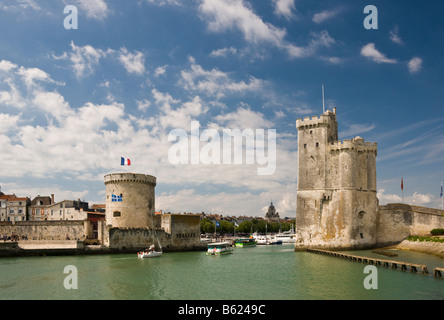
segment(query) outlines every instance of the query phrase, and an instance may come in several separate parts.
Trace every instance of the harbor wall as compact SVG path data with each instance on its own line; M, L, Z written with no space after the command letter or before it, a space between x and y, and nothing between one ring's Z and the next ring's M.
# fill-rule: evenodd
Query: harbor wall
M66 240L68 236L71 239L77 239L81 240L92 236L92 228L90 222L86 220L61 220L59 221L18 221L14 223L10 221L6 221L0 222L0 237L13 235L18 236L19 240L25 237L29 240Z
M444 211L442 210L424 207L396 203L383 206L379 206L376 222L376 243L378 247L398 244L410 235L424 236L429 235L432 229L440 228L444 228Z
M199 235L193 238L191 237L178 239L177 235L172 235L161 229L155 230L147 228L111 228L109 231L109 244L106 246L113 250L123 252L132 252L145 249L154 244L157 250L159 247L159 241L162 248L162 250L166 252L171 251L187 251L202 250L206 247L201 243Z

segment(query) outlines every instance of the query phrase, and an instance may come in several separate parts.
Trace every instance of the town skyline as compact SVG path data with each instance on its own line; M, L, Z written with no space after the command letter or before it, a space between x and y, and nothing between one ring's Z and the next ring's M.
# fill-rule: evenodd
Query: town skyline
M377 10L377 29L367 29L364 20L370 15L363 10L369 3L349 3L338 1L272 0L258 3L246 0L144 0L123 2L114 0L76 0L51 3L42 0L8 1L0 5L0 133L1 192L19 196L54 195L62 199L83 199L92 203L105 203L103 178L107 173L128 172L149 174L157 177L156 210L175 212L229 212L235 215L264 216L271 199L282 217L296 216L297 168L297 138L296 119L321 114L326 109L337 108L340 140L361 136L368 142L378 142L377 171L378 198L381 204L400 202L441 209L440 187L444 176L444 129L442 41L444 30L439 13L444 6L440 1L396 3L379 1L371 3ZM176 143L167 139L172 130L179 129L189 133L193 121L198 121L202 131L208 129L221 134L227 129L276 131L275 171L268 175L258 175L259 160L216 164L172 164L168 157L170 148ZM67 29L65 8L71 5L78 9L77 29ZM121 166L121 157L132 160L129 166ZM322 85L326 91L322 100Z

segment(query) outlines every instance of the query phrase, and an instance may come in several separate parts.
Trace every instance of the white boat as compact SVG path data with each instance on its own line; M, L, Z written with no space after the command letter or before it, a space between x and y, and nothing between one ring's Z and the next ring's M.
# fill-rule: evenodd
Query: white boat
M283 244L284 243L295 243L296 239L296 234L291 230L292 231L287 231L280 233L277 234L276 237L277 240L281 240Z
M206 254L207 255L221 255L230 254L233 252L233 248L231 246L228 242L220 242L216 243L210 243L208 244L208 248Z
M151 245L150 248L143 251L137 253L138 257L139 258L143 259L144 258L151 258L158 257L162 255L162 249L159 250L161 251L156 251L154 245Z
M258 235L256 232L253 236L257 243L257 245L276 245L281 244L283 243L282 239L276 237L276 235L266 234L268 235Z
M139 258L150 258L157 257L162 255L162 252L158 251L152 251L150 252L139 252L138 255Z

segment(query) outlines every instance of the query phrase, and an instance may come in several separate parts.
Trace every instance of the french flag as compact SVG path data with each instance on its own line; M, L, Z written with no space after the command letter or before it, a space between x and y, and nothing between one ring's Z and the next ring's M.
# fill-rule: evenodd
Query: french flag
M130 159L121 157L121 164L122 166L129 165L127 166L131 165L131 161Z

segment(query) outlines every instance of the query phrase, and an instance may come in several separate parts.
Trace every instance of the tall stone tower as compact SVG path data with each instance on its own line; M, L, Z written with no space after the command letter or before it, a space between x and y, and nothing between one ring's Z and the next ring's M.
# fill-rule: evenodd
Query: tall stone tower
M336 108L332 111L328 110L319 116L309 117L295 121L298 132L298 180L296 226L297 239L295 246L295 250L313 247L317 248L336 249L364 248L372 246L376 240L376 218L378 207L378 200L376 196L376 166L377 144L368 142L359 137L350 140L338 141L338 126L336 118Z
M153 223L155 211L155 195L156 177L150 175L127 173L115 173L104 176L106 191L106 225L110 227L125 228L136 228L153 227Z

